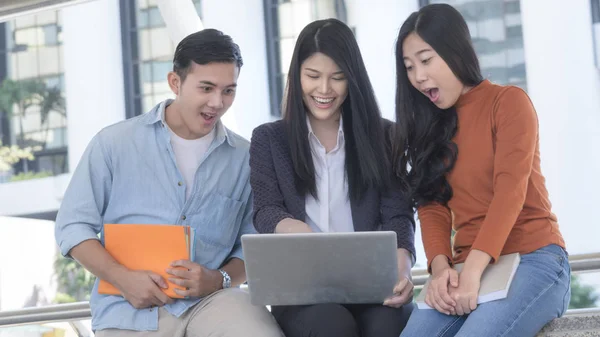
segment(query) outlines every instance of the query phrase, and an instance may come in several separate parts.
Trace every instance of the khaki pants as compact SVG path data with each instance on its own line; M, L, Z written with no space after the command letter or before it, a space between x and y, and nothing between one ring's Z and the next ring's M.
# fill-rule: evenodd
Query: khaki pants
M138 331L110 329L96 331L95 336L100 337L219 337L236 337L241 336L256 337L283 337L281 330L271 314L265 307L251 305L249 295L246 291L236 288L219 291L205 298L195 306L189 309L185 314L178 318L170 314L163 308L159 309L158 331Z

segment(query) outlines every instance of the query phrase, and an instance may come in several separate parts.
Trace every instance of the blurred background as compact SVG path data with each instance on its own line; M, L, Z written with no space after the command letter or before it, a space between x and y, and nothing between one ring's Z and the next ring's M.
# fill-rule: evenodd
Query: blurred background
M398 29L409 14L430 3L448 3L455 6L467 20L485 77L496 83L517 85L528 92L539 114L542 168L570 255L600 260L600 227L594 211L600 209L600 131L600 0L209 0L0 0L0 320L5 311L64 303L86 301L94 278L75 263L59 256L54 239L54 220L70 177L90 139L103 127L145 113L161 100L172 96L166 81L176 43L187 34L205 28L217 28L232 36L240 46L245 64L241 71L236 101L223 120L227 126L248 139L255 126L281 118L279 106L296 37L304 26L313 20L334 17L344 21L354 30L383 114L387 118L394 120L395 68L394 46ZM83 336L90 321L84 320L76 324L58 323L0 327L0 336ZM593 269L573 275L571 308L593 308L600 304L600 270ZM418 252L416 269L422 269L426 263L419 231L417 241Z

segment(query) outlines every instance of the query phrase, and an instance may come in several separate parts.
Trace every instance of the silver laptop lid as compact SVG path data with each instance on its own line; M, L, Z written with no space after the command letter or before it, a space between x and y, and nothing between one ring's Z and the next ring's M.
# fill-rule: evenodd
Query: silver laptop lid
M393 288L398 279L396 232L372 232L279 234L250 234L242 236L242 241L248 285L252 303L256 305L298 305L324 303L338 303L342 304L359 303L381 303L393 293Z

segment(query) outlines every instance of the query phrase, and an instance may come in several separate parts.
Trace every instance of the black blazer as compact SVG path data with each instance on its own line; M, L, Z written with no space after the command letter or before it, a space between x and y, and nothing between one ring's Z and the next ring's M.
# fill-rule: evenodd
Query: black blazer
M292 163L285 121L278 121L264 124L253 130L250 149L250 181L253 193L254 203L253 222L256 229L259 233L273 233L277 224L286 217L304 221L306 217L305 206L305 195L301 195L295 187L295 175ZM396 183L392 185L396 186L384 194L373 188L367 192L359 203L351 202L352 219L355 231L374 231L378 230L393 231L397 233L398 248L404 248L411 252L414 260L415 254L414 241L415 225L413 208L409 206L406 196ZM384 120L386 135L393 126L392 122Z

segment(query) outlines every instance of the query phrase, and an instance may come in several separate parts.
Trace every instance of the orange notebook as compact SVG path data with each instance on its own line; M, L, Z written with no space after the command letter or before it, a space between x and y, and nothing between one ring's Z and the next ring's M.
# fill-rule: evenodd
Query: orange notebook
M193 260L194 253L195 231L188 226L168 225L122 224L105 224L103 230L102 237L105 249L121 264L132 270L146 270L154 272L162 276L170 287L162 289L170 298L184 298L174 292L174 288L184 289L168 281L168 277L173 277L165 271L173 261L182 259L187 260ZM121 295L120 291L106 280L100 280L98 290L99 294L112 295Z

